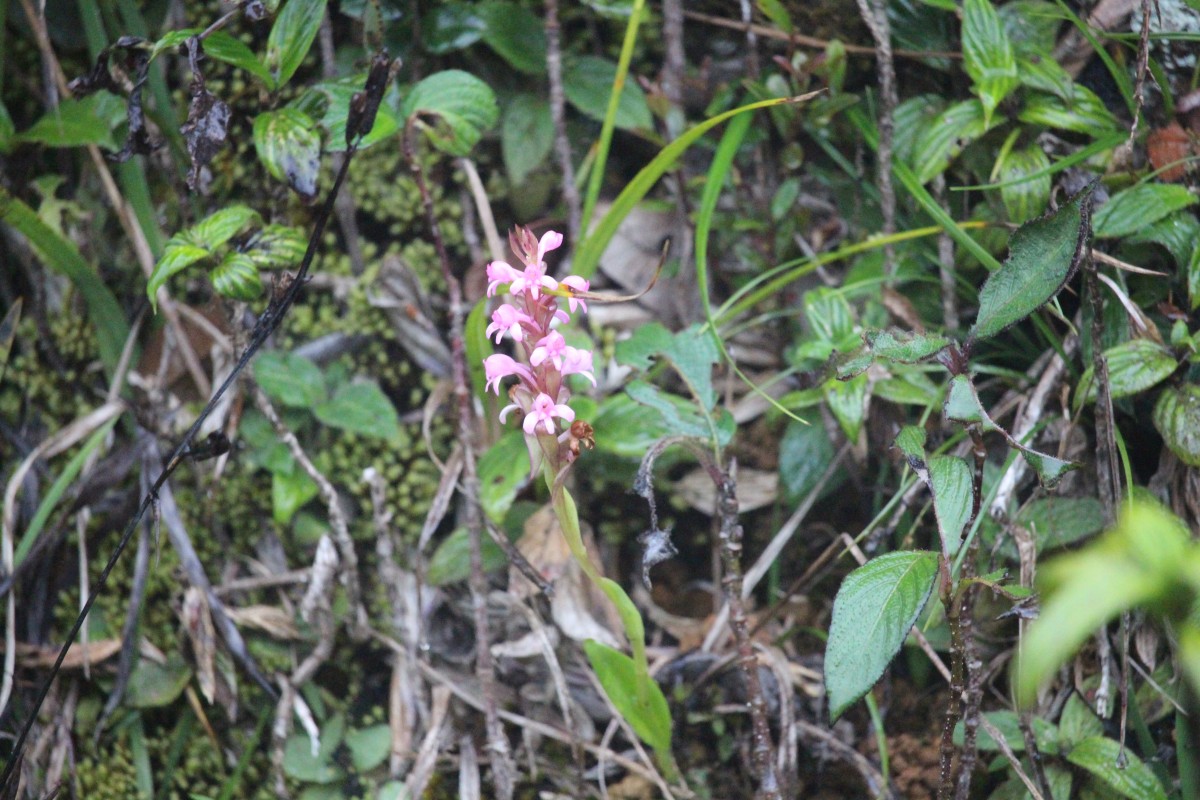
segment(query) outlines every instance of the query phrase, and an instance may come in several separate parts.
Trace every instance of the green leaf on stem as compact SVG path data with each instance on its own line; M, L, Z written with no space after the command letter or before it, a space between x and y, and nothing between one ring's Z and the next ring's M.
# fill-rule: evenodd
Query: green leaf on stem
M314 121L296 108L285 107L274 111L266 111L256 115L253 126L253 139L259 159L273 177L286 183L307 202L316 196L320 164L321 143Z
M1153 412L1153 423L1172 452L1185 464L1192 467L1200 467L1200 386L1190 383L1175 387L1168 387L1161 392Z
M117 149L113 133L126 119L125 104L121 99L106 91L100 91L81 99L66 98L56 107L37 120L31 127L13 136L11 141L37 143L52 147L61 148L78 147L94 144L112 150Z
M1000 269L990 275L979 295L979 313L970 335L971 339L987 338L997 334L1027 317L1053 298L1076 270L1086 251L1089 231L1090 199L1093 188L1089 186L1052 214L1024 225L1012 235L1009 256Z
M978 396L974 390L969 377L965 375L956 375L951 380L948 393L943 408L944 415L949 420L963 424L984 424L990 426L991 422L981 406Z
M412 88L402 105L401 116L406 121L415 115L434 118L422 126L433 147L453 156L467 156L483 134L495 124L500 113L493 90L483 81L469 73L459 70L445 70L428 76Z
M211 274L214 289L220 294L231 299L249 301L258 297L263 290L256 263L249 254L240 252L228 252Z
M1018 75L1015 55L1012 45L995 9L989 0L965 0L963 7L962 41L964 69L973 81L974 90L983 104L985 120L989 121L993 112L1000 103L1018 84Z
M639 737L663 757L670 757L672 732L670 709L658 683L652 680L642 685L638 678L634 660L621 652L594 640L586 640L583 646L589 661L610 701Z
M843 581L835 600L825 656L825 683L830 705L830 717L835 720L851 705L869 691L898 652L933 589L938 572L939 554L925 551L900 551L877 557L854 571Z
M971 469L965 460L956 456L941 455L930 458L928 464L929 479L939 531L944 550L948 555L953 556L960 546L965 526L970 518L973 502L973 478Z
M264 63L272 78L270 89L276 90L286 84L298 69L316 37L326 10L326 0L287 0L275 21L269 34Z
M1195 204L1198 198L1186 188L1178 185L1155 183L1143 183L1118 192L1096 211L1094 222L1096 236L1101 238L1124 237L1139 231L1178 210Z
M838 369L838 377L844 379L861 373L877 360L893 363L912 364L928 359L944 348L952 343L951 339L943 336L920 333L911 333L893 329L872 329L863 332L863 347L849 359L842 363Z
M1111 397L1115 399L1136 395L1158 384L1175 372L1179 365L1173 354L1160 343L1143 338L1129 340L1105 350ZM1076 411L1084 403L1095 402L1097 393L1094 377L1093 367L1089 366L1083 374L1074 398L1073 406Z
M868 383L867 376L862 374L845 381L837 380L827 381L825 385L824 398L829 409L850 442L857 442L865 419L868 397Z
M1086 770L1117 794L1130 800L1167 800L1167 793L1150 768L1135 755L1116 741L1103 736L1093 736L1080 742L1067 754L1067 761Z
M547 44L542 20L526 7L510 2L487 2L477 7L477 13L484 23L482 40L517 71L530 75L543 75L546 70L546 58Z
M929 123L924 135L915 143L912 164L919 182L924 184L941 174L966 146L985 134L989 129L989 121L984 106L979 100L971 99L950 106Z
M923 468L925 463L924 447L926 440L926 434L924 428L913 425L903 427L894 440L894 444L904 455L910 464L916 470L915 461Z
M324 424L364 436L392 441L398 438L400 433L398 413L391 401L374 381L361 380L340 386L328 401L316 405L313 410L317 418Z

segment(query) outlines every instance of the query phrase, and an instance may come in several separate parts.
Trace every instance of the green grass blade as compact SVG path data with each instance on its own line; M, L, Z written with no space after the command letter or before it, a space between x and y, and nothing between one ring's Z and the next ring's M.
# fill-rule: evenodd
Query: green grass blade
M619 102L627 76L639 25L644 12L644 0L634 0L632 9L625 33L613 85L601 130L600 138L595 149L595 160L590 174L582 212L583 227L587 229L598 199L603 179L606 160L611 144Z

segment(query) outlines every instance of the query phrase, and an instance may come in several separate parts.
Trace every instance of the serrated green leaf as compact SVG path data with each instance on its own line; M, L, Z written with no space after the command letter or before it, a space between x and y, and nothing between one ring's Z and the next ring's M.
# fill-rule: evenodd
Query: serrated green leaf
M1103 736L1093 736L1080 742L1068 753L1067 760L1073 764L1086 770L1118 794L1131 800L1167 800L1167 793L1150 768L1135 755L1116 741Z
M264 62L272 77L273 89L281 87L287 83L302 63L316 37L326 10L326 0L286 0L272 27L268 39Z
M1048 170L1050 162L1042 148L1035 143L1027 148L1010 152L1004 159L997 177L1002 184L1001 196L1011 223L1024 223L1044 213L1050 196L1051 180Z
M550 154L553 143L554 130L550 108L547 101L534 94L522 93L510 100L505 108L501 125L501 151L507 173L513 186L520 186L532 171L545 162Z
M946 400L943 407L944 416L949 420L965 424L985 424L988 419L973 388L969 378L965 375L956 375L951 381Z
M404 100L401 116L406 120L417 114L428 119L424 130L433 145L444 152L456 156L467 156L484 133L496 124L499 112L494 93L488 85L478 78L462 70L447 70L427 76L415 86Z
M259 270L272 270L288 268L299 264L302 260L308 244L306 236L301 229L272 223L266 226L249 240L244 250Z
M948 337L926 334L910 333L893 329L869 330L863 333L863 350L839 366L838 377L844 379L860 373L869 367L875 360L903 364L914 364L929 358L953 342Z
M400 433L398 413L392 403L375 382L357 381L339 387L328 401L319 404L313 409L317 418L326 425L373 438L392 440L398 437Z
M1089 229L1091 187L1087 187L1052 214L1024 225L1012 235L1009 256L1000 269L990 275L979 295L979 312L969 338L975 339L993 336L1028 316L1054 297L1075 271L1086 248Z
M316 196L320 165L321 142L314 121L301 111L289 106L273 111L264 111L256 116L253 125L253 139L259 159L274 178L284 181L306 201Z
M1198 199L1183 186L1167 184L1145 183L1128 188L1114 195L1096 211L1094 221L1095 234L1099 237L1121 237L1130 235L1180 209L1193 205Z
M295 354L275 351L267 351L260 354L254 361L253 368L255 380L267 395L289 407L310 409L325 400L326 394L324 378L319 368L311 360Z
M973 81L975 92L982 102L985 121L990 121L992 113L1018 83L1017 67L1013 47L995 9L989 0L965 0L963 6L962 44L964 69Z
M1034 469L1042 486L1047 489L1053 489L1067 473L1081 467L1080 463L1062 459L1027 448L1020 448L1019 452L1030 467Z
M103 90L81 99L65 98L56 107L41 117L29 128L12 136L11 141L37 143L56 148L80 147L93 144L112 150L117 148L113 133L127 117L124 102L113 94Z
M345 742L356 770L362 775L384 762L391 750L391 730L387 724L378 724L360 729L351 729L346 733Z
M926 434L924 429L913 424L902 428L894 441L894 446L902 452L911 465L915 461L920 463L924 468L925 458L924 447L926 440Z
M980 137L989 130L990 124L983 105L980 100L972 99L957 103L947 108L932 121L925 130L923 136L914 144L912 162L918 181L923 184L945 171L947 167L962 151L966 146Z
M232 299L248 301L255 299L261 294L263 288L256 265L248 254L239 252L229 252L211 273L211 277L214 289L221 295Z
M496 524L502 522L518 493L529 482L531 467L530 458L524 434L521 430L510 430L503 434L479 459L477 467L479 486L479 500L485 514Z
M1149 339L1140 338L1129 340L1106 350L1105 355L1107 363L1111 398L1116 399L1136 395L1156 385L1174 373L1179 365L1173 354L1162 345ZM1097 391L1094 379L1093 367L1089 365L1082 376L1076 394L1073 405L1077 410L1084 402L1095 402Z
M1021 122L1080 133L1095 137L1115 130L1118 126L1117 120L1094 93L1079 84L1073 84L1068 98L1034 92L1030 94L1018 116Z
M1153 420L1155 427L1163 437L1164 442L1181 461L1190 467L1200 467L1200 387L1190 383L1177 387L1168 387L1161 392L1153 412Z
M854 571L843 581L835 600L825 656L825 683L830 705L830 717L835 720L852 704L870 690L899 650L933 589L937 575L939 558L937 553L921 551L901 551L877 557Z
M640 687L634 662L628 655L591 639L584 641L584 649L592 668L613 705L634 731L646 744L669 757L671 750L672 725L670 711L666 699L657 683L652 680L644 687Z
M928 459L929 476L940 537L946 552L951 555L956 553L961 542L965 526L971 515L973 499L973 478L971 469L964 459L954 456L940 455Z
M604 121L618 66L613 62L594 56L584 56L568 64L564 72L563 80L566 99L582 113L598 121ZM621 88L614 123L617 128L628 130L653 130L653 119L644 93L636 83L628 80Z
M546 40L543 22L527 8L510 2L488 2L478 7L477 12L484 21L483 41L516 70L531 75L543 75L546 69Z

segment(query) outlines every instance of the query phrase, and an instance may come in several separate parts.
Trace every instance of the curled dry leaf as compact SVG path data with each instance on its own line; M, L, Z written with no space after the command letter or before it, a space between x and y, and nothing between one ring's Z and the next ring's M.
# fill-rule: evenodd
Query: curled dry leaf
M241 608L226 607L226 613L238 626L254 628L260 630L277 639L290 640L300 639L300 634L291 615L278 607L266 605L254 605Z
M198 587L192 586L185 591L181 612L182 621L190 642L198 680L201 691L207 702L211 704L215 698L216 683L214 666L216 639L212 617L206 593Z
M769 506L778 498L778 472L739 467L737 475L737 495L739 512L746 512ZM676 485L677 492L690 506L706 514L712 514L716 505L716 488L711 478L705 470L697 468L683 477Z

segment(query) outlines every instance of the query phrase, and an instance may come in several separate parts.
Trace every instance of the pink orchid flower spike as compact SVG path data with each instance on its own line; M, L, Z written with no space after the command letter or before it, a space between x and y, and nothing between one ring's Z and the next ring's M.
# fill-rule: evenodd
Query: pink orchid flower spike
M575 415L572 409L565 404L556 404L550 396L541 392L533 401L532 406L523 423L523 430L528 435L534 435L539 428L544 430L548 435L557 435L554 421L555 417L561 419L568 423L574 420Z

